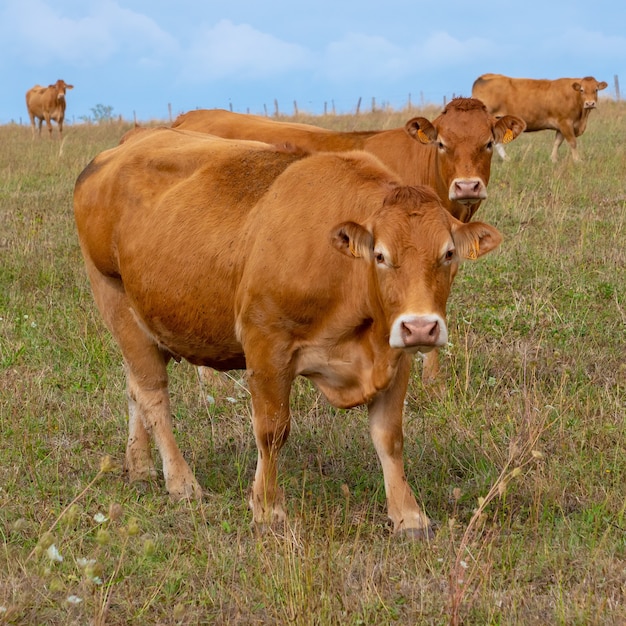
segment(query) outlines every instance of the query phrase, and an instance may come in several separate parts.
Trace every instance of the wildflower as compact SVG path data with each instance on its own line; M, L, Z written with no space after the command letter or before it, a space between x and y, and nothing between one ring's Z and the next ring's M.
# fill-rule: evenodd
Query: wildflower
M51 544L47 549L46 553L49 559L54 562L63 562L63 556L59 552L55 545L56 544Z
M81 603L83 599L75 595L71 595L67 597L67 602L71 604L77 605Z
M109 518L113 521L118 521L123 515L124 510L122 506L118 503L111 503L109 507Z
M104 514L103 514L99 512L93 516L94 521L99 524L101 524L109 520L108 519Z
M85 575L93 584L98 585L103 585L103 569L102 565L94 561L93 563L89 563L85 569Z
M110 543L110 535L108 531L104 529L100 528L96 534L96 538L95 538L97 543L102 546L107 545Z
M133 517L131 517L128 522L127 531L129 536L133 536L138 535L140 531L139 524L137 518Z
M107 473L112 472L116 470L116 465L113 459L110 455L106 455L101 458L100 465L100 473Z
M153 555L155 551L155 541L150 538L146 538L143 544L143 555L149 557Z

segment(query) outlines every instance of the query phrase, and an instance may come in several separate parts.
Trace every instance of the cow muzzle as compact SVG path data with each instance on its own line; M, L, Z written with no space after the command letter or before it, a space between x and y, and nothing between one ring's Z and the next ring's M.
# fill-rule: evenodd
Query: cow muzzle
M425 315L416 315L406 314L397 318L392 325L389 342L391 347L403 349L412 352L419 351L425 353L437 347L447 344L448 336L446 321L437 314Z
M457 178L452 181L449 190L449 199L464 204L474 204L487 198L487 188L481 178L476 177L472 178Z
M595 109L597 105L597 102L595 101L585 101L584 105L584 109Z

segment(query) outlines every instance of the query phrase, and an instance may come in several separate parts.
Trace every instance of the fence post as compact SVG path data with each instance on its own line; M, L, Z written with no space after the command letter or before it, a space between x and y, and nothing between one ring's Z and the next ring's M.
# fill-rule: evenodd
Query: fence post
M616 100L619 101L620 101L620 97L619 80L618 75L614 75L614 82L615 86Z
M294 100L294 116L298 117L298 107L297 102L298 101Z
M277 99L274 99L275 117L278 117L279 115L279 108Z
M360 111L361 99L363 98L359 97L356 108L356 114L358 115Z

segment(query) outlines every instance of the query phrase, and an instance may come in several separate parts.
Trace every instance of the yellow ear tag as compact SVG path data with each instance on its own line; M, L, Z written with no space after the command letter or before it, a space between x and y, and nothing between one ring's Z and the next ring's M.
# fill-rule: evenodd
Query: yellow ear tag
M476 260L478 257L479 246L479 242L477 240L473 240L471 248L468 254L468 258L472 260Z
M355 258L359 258L359 256L356 251L352 240L350 240L349 245L349 249L351 253Z
M507 144L514 139L513 132L509 129L507 129L503 137L502 142L503 144Z
M417 134L418 138L421 142L425 144L430 143L430 140L428 136L420 129L418 129Z

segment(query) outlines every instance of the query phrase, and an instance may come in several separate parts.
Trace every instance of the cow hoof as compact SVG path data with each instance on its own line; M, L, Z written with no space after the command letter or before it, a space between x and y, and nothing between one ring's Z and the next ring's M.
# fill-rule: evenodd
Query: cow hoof
M168 488L168 492L171 500L175 502L186 500L200 500L204 497L204 492L198 483L195 480L191 483L185 483L180 487L174 489Z
M397 533L399 537L412 541L425 541L429 542L435 538L435 533L431 524L427 526L420 528L403 528Z

